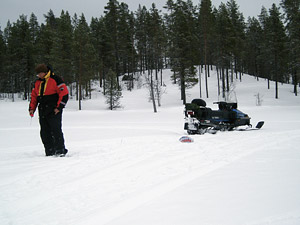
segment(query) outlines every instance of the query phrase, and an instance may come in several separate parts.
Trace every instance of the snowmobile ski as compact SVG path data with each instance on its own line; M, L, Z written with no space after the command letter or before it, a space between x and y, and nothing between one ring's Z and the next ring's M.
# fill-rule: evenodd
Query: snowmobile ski
M263 124L264 126L264 121L259 121L261 122L258 122L255 128L258 129L262 128Z
M248 128L241 128L236 130L239 131L250 131L257 130L261 129L264 124L264 121L259 121L261 122L258 122L256 126L254 127L256 128L250 128L252 127Z

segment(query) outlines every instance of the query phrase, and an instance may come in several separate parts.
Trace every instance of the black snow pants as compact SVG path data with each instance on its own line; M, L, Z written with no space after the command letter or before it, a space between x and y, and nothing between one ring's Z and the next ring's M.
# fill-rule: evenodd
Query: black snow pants
M55 154L64 153L65 151L64 138L62 130L62 112L57 113L56 115L52 114L47 116L41 116L41 114L39 118L40 126L40 134L42 141L44 145L46 156L50 156Z

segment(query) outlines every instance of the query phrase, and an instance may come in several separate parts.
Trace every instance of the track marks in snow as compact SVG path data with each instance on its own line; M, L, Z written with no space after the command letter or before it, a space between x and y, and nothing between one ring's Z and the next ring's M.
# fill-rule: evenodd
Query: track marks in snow
M101 186L105 191L102 193L98 192L99 196L87 196L88 200L98 198L102 200L96 208L94 204L86 211L84 218L90 218L89 224L93 224L93 220L98 222L94 224L104 224L148 202L177 188L231 163L243 157L265 148L266 146L260 143L260 147L252 151L245 151L242 147L245 141L249 144L255 144L255 135L252 137L247 137L246 140L233 141L235 138L229 143L222 142L222 138L215 136L209 136L204 139L203 136L195 136L195 142L191 144L183 144L173 140L174 139L166 136L165 141L168 147L156 149L156 144L163 147L162 143L146 143L140 152L136 151L132 152L133 155L128 154L130 147L135 142L129 142L126 148L119 150L119 153L123 151L127 152L127 162L121 167L117 166L110 170L109 177L101 172L91 175L100 181L98 184L90 184L94 187ZM234 147L228 149L228 145L233 145ZM139 153L144 156L139 158ZM119 196L113 194L119 192ZM132 159L138 157L137 161ZM107 201L103 201L106 197ZM227 142L229 137L226 137Z
M220 132L216 135L195 135L193 143L179 143L179 135L169 133L168 135L124 137L105 140L96 140L70 143L70 157L62 158L47 158L38 156L29 162L27 153L17 159L18 166L14 170L19 169L13 179L6 177L2 183L1 190L6 190L1 197L9 206L12 201L17 203L14 209L5 207L4 213L18 213L18 219L12 222L17 225L31 221L33 217L42 218L43 224L105 224L175 189L225 166L257 151L275 148L291 138L300 138L297 133L285 132L285 139L281 132L266 132L262 130L258 132ZM55 214L59 219L56 223L50 220L48 214ZM38 147L33 147L33 152L38 151ZM6 169L13 166L6 164ZM276 137L277 143L271 141ZM11 186L17 187L10 191ZM27 202L27 207L21 202ZM33 210L36 214L29 214ZM36 224L41 224L40 219ZM43 189L44 193L38 191Z

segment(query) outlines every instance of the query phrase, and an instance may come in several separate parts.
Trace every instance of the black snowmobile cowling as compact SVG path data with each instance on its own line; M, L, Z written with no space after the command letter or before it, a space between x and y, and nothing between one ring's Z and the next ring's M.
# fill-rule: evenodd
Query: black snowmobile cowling
M217 102L213 103L218 105L218 110L213 110L210 108L206 107L206 102L201 99L195 99L190 103L185 104L185 123L184 128L188 134L203 134L208 132L211 133L215 133L219 130L224 131L228 130L229 131L241 126L247 126L248 128L252 128L252 125L250 123L250 117L246 114L237 109L237 103ZM256 127L256 129L260 129L263 125L264 121L260 121Z

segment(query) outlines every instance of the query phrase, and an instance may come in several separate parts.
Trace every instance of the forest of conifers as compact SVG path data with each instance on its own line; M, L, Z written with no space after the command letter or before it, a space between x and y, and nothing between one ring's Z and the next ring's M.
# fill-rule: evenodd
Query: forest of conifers
M300 19L299 0L282 0L280 5L273 4L270 9L262 8L259 16L245 19L235 0L231 0L216 7L212 5L211 0L201 0L199 5L194 5L191 0L167 0L163 12L154 5L149 9L140 5L135 12L130 11L127 4L113 0L109 0L104 10L104 14L99 18L93 17L88 25L84 14L70 16L68 11L62 11L59 17L55 15L52 10L45 14L45 22L40 24L33 13L28 17L22 14L17 21L12 23L9 20L4 30L0 29L0 93L22 93L24 99L28 98L32 83L36 78L34 70L36 64L41 63L51 64L55 73L63 77L67 85L73 84L75 88L74 92L81 98L89 93L92 81L98 80L102 87L108 79L107 74L113 74L118 83L121 75L131 82L140 72L151 71L151 79L160 80L160 69L171 68L173 72L172 80L180 86L183 103L185 103L185 90L199 82L195 64L204 67L206 79L209 75L208 67L212 65L217 66L223 93L227 91L232 77L239 79L243 73L251 74L259 78L264 78L276 83L281 82L294 84L294 92L297 96L297 86L299 82L300 60ZM273 97L278 98L278 90Z

